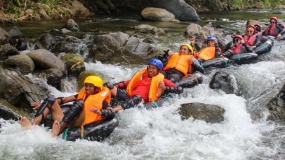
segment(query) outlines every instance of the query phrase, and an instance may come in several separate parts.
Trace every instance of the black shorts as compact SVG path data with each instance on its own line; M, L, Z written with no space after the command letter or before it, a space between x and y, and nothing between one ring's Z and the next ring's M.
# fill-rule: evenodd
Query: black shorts
M125 90L122 90L118 88L117 90L117 94L116 98L121 101L125 101L129 99L129 98Z

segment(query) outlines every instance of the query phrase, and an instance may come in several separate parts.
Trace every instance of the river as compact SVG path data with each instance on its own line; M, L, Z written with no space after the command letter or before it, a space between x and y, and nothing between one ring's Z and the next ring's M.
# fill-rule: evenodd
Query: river
M0 131L0 159L82 159L147 159L151 160L155 159L172 160L182 159L197 160L250 160L285 159L284 135L285 125L281 123L270 122L266 121L266 117L269 113L264 109L264 102L269 99L283 86L285 79L285 48L284 41L276 41L271 52L260 57L260 63L237 66L232 66L222 69L215 69L208 75L204 75L204 82L191 89L186 89L182 95L175 97L172 103L166 103L163 107L151 110L132 108L118 113L120 124L110 136L102 142L92 142L85 140L79 140L74 143L51 137L50 130L45 129L41 126L37 126L30 130L23 130L18 122L0 120L2 127ZM91 20L77 21L80 27L81 32L100 34L111 31L120 31L128 33L133 31L135 25L145 23L166 29L167 35L157 38L161 48L176 48L180 43L185 41L183 34L189 22L178 23L158 22L142 22L134 16L121 18L100 18ZM225 109L224 122L213 124L191 118L183 121L177 111L181 103L188 103L197 102L218 105ZM224 18L230 18L228 22L219 22L213 21L213 25L224 25L230 28L242 30L248 18L255 19L259 15L258 20L266 24L271 14L268 12L252 11L250 12L204 13L199 14L202 19L211 18L198 23L204 24L208 21L212 21L213 17ZM111 82L118 82L131 77L134 72L146 66L143 65L123 65L105 64L98 61L94 63L85 63L86 70L91 70L108 75ZM211 90L208 85L212 75L218 70L226 72L237 78L237 86L241 86L241 97L233 94L226 94L222 91ZM60 28L64 22L45 21L47 22L28 22L18 27L28 38L34 38L53 27ZM65 91L61 92L49 85L49 88L55 96L67 96L75 93L74 80L65 80ZM252 118L261 113L262 117ZM7 30L10 26L0 26Z

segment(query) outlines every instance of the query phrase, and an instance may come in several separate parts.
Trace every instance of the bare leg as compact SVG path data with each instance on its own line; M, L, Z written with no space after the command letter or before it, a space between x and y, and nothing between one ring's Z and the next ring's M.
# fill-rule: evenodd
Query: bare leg
M48 108L45 108L43 115L44 113L44 119L49 113L50 111L52 116L53 121L54 120L56 120L60 121L63 117L64 115L58 103L57 102L56 100L55 102L50 108L51 108L51 112L50 109ZM36 125L40 124L43 119L42 120L42 115L40 115L36 117L35 118L32 124L35 125Z
M114 109L113 107L113 111L118 112L119 110L123 110L122 106L120 105L116 106Z
M27 117L22 117L21 120L21 126L25 129L31 129L32 125L32 124L28 119Z
M57 121L56 119L53 124L52 131L52 136L54 136L55 137L65 129L67 125L65 122L59 123L58 119ZM81 114L77 116L77 118L70 123L69 126L81 126L85 119L85 114L84 110L80 113Z
M61 132L61 129L60 124L58 120L55 120L52 127L52 136L55 137Z

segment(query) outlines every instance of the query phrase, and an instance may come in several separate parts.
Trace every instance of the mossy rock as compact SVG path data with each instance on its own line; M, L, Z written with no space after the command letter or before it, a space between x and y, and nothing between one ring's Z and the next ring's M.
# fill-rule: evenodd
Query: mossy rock
M66 66L67 72L67 73L69 76L73 76L77 77L81 72L85 71L84 59L81 56L72 54L67 54L65 55L61 58L62 62L63 60Z

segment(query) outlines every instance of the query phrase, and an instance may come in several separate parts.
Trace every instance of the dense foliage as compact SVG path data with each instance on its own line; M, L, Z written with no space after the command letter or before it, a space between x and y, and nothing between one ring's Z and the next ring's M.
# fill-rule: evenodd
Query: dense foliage
M275 8L279 6L280 4L284 4L285 0L186 0L184 1L194 7L197 11L205 10L230 10L238 7L239 8L250 8L254 7L256 2L263 2L264 6L267 8ZM63 0L0 0L0 10L4 11L6 13L15 14L17 18L17 13L18 15L20 11L22 11L26 9L33 9L33 4L36 3L42 3L47 5L50 7L55 7L59 4L63 3L67 3L69 1ZM151 6L151 2L156 1L154 0L111 0L115 7L123 7L134 10L140 10L143 8ZM99 1L104 1L102 0L77 0L83 4L87 5L86 7L92 11L93 8L94 10L93 3L96 7Z

